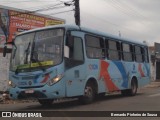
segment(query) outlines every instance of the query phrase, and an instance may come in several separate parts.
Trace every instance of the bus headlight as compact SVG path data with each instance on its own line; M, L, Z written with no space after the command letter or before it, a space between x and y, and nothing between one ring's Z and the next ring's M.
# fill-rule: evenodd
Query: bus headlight
M16 87L16 83L15 85L12 81L9 80L8 84L10 85L8 86L15 88Z
M64 75L63 74L59 74L61 75L58 75L52 79L47 83L50 87L51 86L56 83L62 79Z

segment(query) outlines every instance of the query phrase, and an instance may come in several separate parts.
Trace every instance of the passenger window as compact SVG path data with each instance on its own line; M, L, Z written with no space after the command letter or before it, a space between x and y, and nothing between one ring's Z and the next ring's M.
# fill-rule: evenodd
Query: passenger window
M148 63L149 62L148 51L146 47L144 47L143 50L143 61Z
M123 60L126 61L133 61L133 54L132 45L126 43L122 43L123 55Z
M103 38L95 36L87 35L86 36L86 52L88 57L91 58L95 59L104 58L105 54L105 51L104 42Z
M113 60L120 60L121 58L120 44L119 42L111 40L109 40L105 42L109 43L108 44L108 52L107 50L108 56L107 54L108 58L108 59Z
M143 57L142 55L143 51L142 53L143 49L139 46L135 46L135 58L137 62L143 62Z

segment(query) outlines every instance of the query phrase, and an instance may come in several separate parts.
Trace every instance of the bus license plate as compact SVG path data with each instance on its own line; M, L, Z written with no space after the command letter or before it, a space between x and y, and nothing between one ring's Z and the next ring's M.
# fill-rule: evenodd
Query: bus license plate
M25 93L30 93L28 94L34 93L34 90L26 90Z

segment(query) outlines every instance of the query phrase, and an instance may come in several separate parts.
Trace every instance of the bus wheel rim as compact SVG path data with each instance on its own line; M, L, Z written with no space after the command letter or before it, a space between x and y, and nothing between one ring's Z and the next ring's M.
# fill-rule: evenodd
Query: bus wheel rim
M86 87L85 92L85 96L90 97L92 97L93 91L91 87Z

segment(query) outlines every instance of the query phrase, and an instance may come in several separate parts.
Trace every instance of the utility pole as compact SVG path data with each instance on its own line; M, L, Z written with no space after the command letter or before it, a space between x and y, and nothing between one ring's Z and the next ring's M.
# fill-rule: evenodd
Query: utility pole
M74 2L75 10L75 21L76 25L80 26L80 13L79 0L74 0L75 4Z

